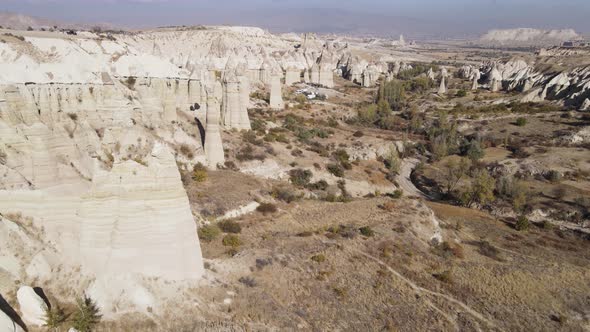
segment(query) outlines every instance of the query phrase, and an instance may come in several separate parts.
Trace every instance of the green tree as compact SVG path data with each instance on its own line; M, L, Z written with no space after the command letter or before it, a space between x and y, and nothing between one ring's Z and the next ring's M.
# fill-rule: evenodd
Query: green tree
M80 332L88 332L92 331L95 326L99 323L102 317L100 310L95 302L91 298L86 295L77 299L77 310L74 312L72 321L73 327Z
M401 109L406 98L405 93L405 87L403 83L397 80L393 80L391 81L382 83L380 87L378 92L377 101L385 100L390 105L391 109L397 111Z
M471 163L469 159L465 158L460 158L459 162L455 159L451 159L444 163L442 168L446 193L448 196L452 193L460 181L462 179L466 176L468 172L471 167Z
M409 125L411 132L415 133L419 132L419 131L422 126L422 119L419 112L417 107L416 106L412 106L407 114L407 118L409 119L410 123Z
M368 106L359 110L358 113L358 119L361 123L366 124L373 124L377 121L378 117L377 112L377 106L374 104L372 104Z
M388 153L385 159L385 161L386 165L390 172L397 174L399 174L399 172L401 165L401 160L398 153L397 149L392 147Z
M464 192L462 199L463 203L467 206L471 206L476 203L482 205L484 205L494 200L494 196L495 180L485 169L481 169L476 172L472 181L471 186L468 191Z
M484 149L482 148L480 143L479 140L475 139L471 140L468 146L466 153L467 157L473 161L474 162L479 160L484 157L485 153Z

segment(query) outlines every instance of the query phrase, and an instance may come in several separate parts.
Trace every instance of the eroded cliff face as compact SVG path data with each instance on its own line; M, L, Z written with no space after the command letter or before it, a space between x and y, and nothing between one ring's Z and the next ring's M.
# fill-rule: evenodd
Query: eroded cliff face
M203 273L203 263L194 219L180 177L177 161L189 166L205 159L200 133L194 118L201 115L189 108L202 100L200 82L186 80L146 78L140 79L112 78L110 84L17 84L0 86L0 213L5 216L21 216L28 221L23 231L35 234L42 245L22 244L27 250L15 250L9 241L0 244L2 260L13 262L18 266L2 277L3 283L18 280L43 280L48 283L57 282L61 276L77 273L77 281L86 280L108 313L113 297L100 297L120 281L133 288L146 277L172 281L197 281ZM155 304L143 297L138 303L130 302L129 307L139 306L144 309ZM189 156L176 152L182 143L193 149Z
M179 168L191 169L198 161L213 169L225 161L220 129L250 129L247 110L250 92L265 85L274 72L274 94L280 96L284 72L288 66L298 75L314 66L317 85L333 86L332 76L342 50L331 46L304 42L299 46L258 29L230 29L221 27L194 31L154 31L105 39L89 33L82 36L58 35L18 37L4 34L0 49L0 212L3 216L1 227L23 230L22 242L0 242L0 285L12 285L17 280L39 280L65 293L89 291L107 313L158 307L157 294L145 285L145 281L185 282L198 280L204 272L195 222L179 173ZM66 288L63 280L76 280ZM274 107L283 108L283 102L274 102Z

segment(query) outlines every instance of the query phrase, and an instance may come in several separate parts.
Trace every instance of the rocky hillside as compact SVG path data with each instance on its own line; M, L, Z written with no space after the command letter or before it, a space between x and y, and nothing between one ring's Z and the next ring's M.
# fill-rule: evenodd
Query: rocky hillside
M558 45L565 41L576 40L581 37L572 29L554 30L543 30L527 28L520 28L518 29L505 29L491 30L482 36L479 41L484 44L499 46L537 46Z

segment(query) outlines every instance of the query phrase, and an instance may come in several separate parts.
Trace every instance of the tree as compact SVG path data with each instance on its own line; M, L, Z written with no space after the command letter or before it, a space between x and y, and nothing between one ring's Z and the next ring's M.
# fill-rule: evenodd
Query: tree
M390 105L391 109L396 111L401 109L405 100L405 88L403 83L397 80L393 80L391 81L382 83L378 92L377 101L384 100Z
M495 198L494 195L495 180L485 169L481 169L475 173L475 175L472 181L471 186L468 191L463 194L462 199L463 203L467 206L471 206L475 203L482 205L484 205L490 202Z
M393 148L390 148L390 150L385 160L386 166L388 167L389 171L393 173L398 174L401 166L401 160L398 153L397 149Z
M519 231L526 231L530 227L530 223L527 217L523 215L517 219L515 226L515 229Z
M480 143L479 140L475 139L471 140L468 146L466 153L467 157L473 161L474 162L479 160L484 157L485 153L484 149L482 148Z
M468 171L471 167L471 163L469 159L465 158L460 158L460 160L452 159L443 164L443 172L445 187L446 194L449 195L453 192L460 180L466 176Z
M56 303L52 308L47 307L45 311L45 326L55 331L59 331L59 327L64 323L67 317L64 310Z
M77 299L77 309L73 316L72 324L74 328L80 332L91 332L95 326L99 323L102 317L100 310L95 302L91 298L85 295Z
M512 194L512 203L514 210L518 212L522 212L527 204L528 200L528 191L526 187L523 183L519 182L517 182L514 187Z
M412 106L409 111L407 115L407 119L408 118L410 122L409 126L411 131L415 133L419 131L422 126L422 119L416 106Z

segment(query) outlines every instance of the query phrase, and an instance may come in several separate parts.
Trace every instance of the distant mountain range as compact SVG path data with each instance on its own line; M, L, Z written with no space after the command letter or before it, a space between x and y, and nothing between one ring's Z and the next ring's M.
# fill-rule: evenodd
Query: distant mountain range
M102 29L116 29L115 25L108 23L78 23L66 22L44 18L25 15L7 12L0 12L0 25L4 28L9 28L19 30L25 30L30 27L34 29L49 28L56 26L63 29L90 29L94 27L99 27Z
M295 33L312 32L323 34L336 34L354 36L366 36L385 37L397 39L401 33L409 39L421 40L461 39L475 41L479 43L508 45L517 42L521 44L558 43L578 35L572 30L553 30L519 29L495 30L486 31L495 27L489 22L481 22L477 29L467 29L459 22L442 22L429 19L420 19L382 14L362 13L339 9L315 8L280 10L270 8L266 9L247 10L240 13L218 9L187 13L178 13L177 22L168 25L218 25L251 26L260 27L276 33L295 32ZM167 25L160 16L143 17L143 20L151 23L137 23L133 26L126 26L127 24L87 22L83 23L67 22L0 11L0 26L16 29L26 29L30 27L37 29L56 26L69 29L90 29L96 27L104 29L117 29L150 28Z

